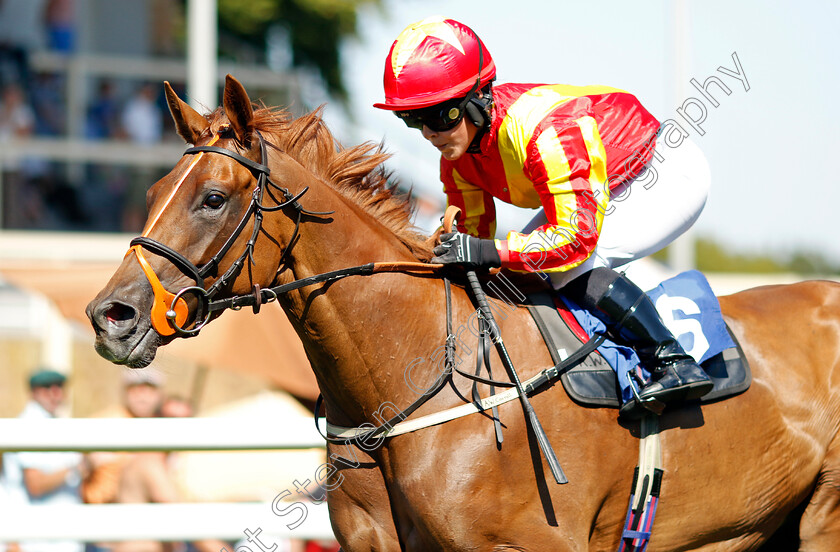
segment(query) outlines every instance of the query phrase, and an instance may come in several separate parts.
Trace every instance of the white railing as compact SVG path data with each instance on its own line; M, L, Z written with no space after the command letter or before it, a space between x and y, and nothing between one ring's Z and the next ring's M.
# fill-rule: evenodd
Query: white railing
M173 142L150 145L139 145L127 141L40 137L27 139L16 139L3 142L0 152L0 169L6 163L29 157L69 163L82 163L113 164L140 167L171 168L182 156L186 145L179 142Z
M175 451L198 450L278 450L323 448L324 444L313 424L285 424L280 420L249 420L241 418L144 418L140 419L98 418L85 419L67 418L36 420L0 419L0 451L147 451L162 450Z
M247 537L246 530L253 533L259 529L261 541L270 547L273 539L333 539L325 503L305 501L290 493L281 503L260 503L124 504L8 507L0 502L0 542L67 539L89 542L135 540L186 541L215 538L234 542ZM324 443L312 424L285 424L278 420L252 420L240 418L60 419L40 420L0 419L0 451L92 451L281 450L324 448Z
M111 78L126 78L143 80L184 82L188 74L188 66L185 58L170 58L97 54L79 54L67 55L45 51L32 53L31 63L34 69L40 71L72 74L77 71L83 76L91 76ZM294 100L299 97L300 78L297 72L278 72L270 69L263 65L247 64L221 60L218 65L217 82L222 85L226 74L231 73L246 86L287 91Z
M261 530L259 538L269 549L278 539L334 539L330 526L326 504L298 503L283 503L277 507L287 515L280 516L273 512L271 503L122 504L59 506L32 506L9 511L0 506L3 522L0 526L0 543L33 540L73 540L83 542L101 542L135 540L175 541L191 541L205 539L217 539L234 542L247 538L246 530L252 533Z

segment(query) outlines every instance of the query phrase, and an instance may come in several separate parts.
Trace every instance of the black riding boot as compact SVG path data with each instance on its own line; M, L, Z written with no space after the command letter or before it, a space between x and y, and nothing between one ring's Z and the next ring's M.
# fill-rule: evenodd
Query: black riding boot
M651 372L652 380L639 391L639 400L630 401L621 407L620 414L625 419L636 419L649 411L660 413L664 405L675 402L700 398L712 389L713 383L705 372L685 351L665 325L648 296L635 284L623 275L606 268L596 268L587 275L586 298L590 308L594 306L594 312L606 325L612 335L635 350L643 366ZM605 292L603 288L608 280L612 280Z

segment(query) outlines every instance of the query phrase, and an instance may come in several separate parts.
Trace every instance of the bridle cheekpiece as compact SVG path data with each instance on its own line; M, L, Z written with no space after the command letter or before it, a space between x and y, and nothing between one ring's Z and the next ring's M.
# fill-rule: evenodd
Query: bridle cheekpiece
M266 163L267 159L266 143L259 131L253 131L259 141L261 162L256 162L231 150L213 145L221 135L215 135L207 145L188 148L183 155L197 155L179 179L166 201L142 235L131 240L128 254L134 253L153 289L155 297L150 319L155 330L164 337L176 334L182 337L194 336L206 325L212 312L219 309L212 308L212 299L238 276L247 260L254 265L253 249L261 229L264 212L272 212L291 207L297 212L295 230L280 260L285 258L295 241L303 215L327 215L332 213L307 211L297 202L310 188L305 188L295 195L275 183L269 178L270 170ZM216 254L200 267L172 248L149 237L150 232L186 178L205 153L221 154L233 159L249 170L257 180L256 185L252 191L250 203L237 226ZM174 294L165 289L143 253L143 248L165 258L178 268L183 274L193 279L196 285L183 288ZM204 278L216 276L221 261L237 240L253 216L254 222L252 232L244 251L230 267L207 289L204 284ZM190 293L200 301L195 323L190 328L184 327L189 317L189 307L184 298ZM273 206L267 206L262 202L266 192L277 203ZM258 301L259 305L277 298L269 294L268 300ZM275 198L273 191L281 192L283 200ZM261 297L259 286L255 286L254 294Z

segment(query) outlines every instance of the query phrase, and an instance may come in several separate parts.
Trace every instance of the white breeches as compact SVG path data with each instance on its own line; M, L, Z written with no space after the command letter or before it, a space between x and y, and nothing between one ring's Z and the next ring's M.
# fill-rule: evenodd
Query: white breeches
M574 278L596 267L614 268L651 254L665 247L691 227L698 218L705 205L710 190L710 173L708 164L701 150L688 138L677 147L673 148L658 143L655 149L657 154L647 168L634 180L621 185L612 191L597 245L590 257L580 265L567 271L549 273L554 288L558 289ZM522 231L527 233L548 222L543 210Z

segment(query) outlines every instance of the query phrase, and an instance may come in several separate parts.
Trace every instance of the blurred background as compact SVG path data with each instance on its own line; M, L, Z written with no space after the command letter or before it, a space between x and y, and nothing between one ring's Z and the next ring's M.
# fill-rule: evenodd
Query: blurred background
M643 269L658 275L692 267L705 271L719 295L756 285L818 277L835 278L840 271L840 242L835 238L840 190L831 160L840 143L835 95L840 79L836 26L840 5L826 0L787 1L571 2L552 0L459 2L425 0L0 0L0 417L16 417L27 400L26 374L41 365L70 375L65 415L94 417L121 403L125 371L97 357L83 307L108 280L145 220L145 190L172 167L185 147L174 131L163 96L164 79L202 112L215 108L225 73L241 79L252 98L301 114L325 104L324 117L341 143L382 142L392 155L388 164L401 188L412 195L417 226L431 233L444 207L436 150L391 114L371 107L382 98L383 63L393 40L407 24L437 13L463 21L477 32L497 62L499 82L605 84L634 92L659 120L676 120L705 152L712 170L713 194L695 229ZM318 393L302 347L279 309L264 308L260 316L230 311L195 338L162 349L154 367L164 375L166 392L188 398L198 416L215 415L239 405L266 422L278 409L304 417ZM522 227L532 214L500 206L500 232ZM283 489L295 472L273 487ZM706 84L713 75L725 85Z

